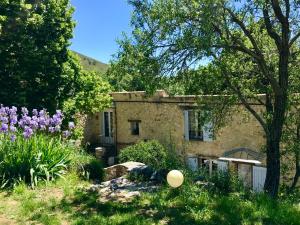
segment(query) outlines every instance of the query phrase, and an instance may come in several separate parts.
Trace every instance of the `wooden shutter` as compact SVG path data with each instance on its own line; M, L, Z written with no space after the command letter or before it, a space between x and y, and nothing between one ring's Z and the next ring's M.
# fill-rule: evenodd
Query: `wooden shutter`
M189 138L189 112L190 111L186 110L184 112L184 134L185 140L187 140L188 142Z

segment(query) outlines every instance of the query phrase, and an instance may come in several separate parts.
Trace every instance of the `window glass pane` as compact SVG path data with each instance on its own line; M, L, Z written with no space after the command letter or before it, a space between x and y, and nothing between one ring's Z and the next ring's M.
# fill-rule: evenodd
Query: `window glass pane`
M201 115L198 111L197 114L197 136L200 138L204 137L203 136L203 131L201 123Z
M109 114L108 112L104 112L104 133L105 137L109 137L110 135L109 120Z
M189 135L190 139L198 139L202 140L203 139L203 135L201 123L201 117L199 112L195 111L189 111Z
M113 125L113 114L114 113L110 112L110 125L109 129L110 137L113 137L113 131L112 133Z
M139 121L132 121L131 124L131 134L134 135L139 135Z

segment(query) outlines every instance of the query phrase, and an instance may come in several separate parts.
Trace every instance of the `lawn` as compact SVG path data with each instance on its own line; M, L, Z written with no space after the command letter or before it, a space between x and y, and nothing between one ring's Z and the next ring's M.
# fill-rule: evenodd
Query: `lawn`
M144 224L183 224L187 225L194 224L274 224L282 225L295 224L300 224L300 205L295 201L284 199L276 202L269 199L265 195L254 196L247 194L232 193L227 195L216 194L205 190L195 185L191 185L186 184L180 188L175 190L165 186L155 193L144 194L139 198L129 203L107 202L105 203L98 200L98 194L94 192L88 192L82 189L90 184L88 182L80 180L76 174L71 173L63 179L60 179L53 183L47 185L41 184L33 190L24 185L20 185L14 188L12 192L4 191L0 193L0 224L94 224L108 224L112 225L117 224Z

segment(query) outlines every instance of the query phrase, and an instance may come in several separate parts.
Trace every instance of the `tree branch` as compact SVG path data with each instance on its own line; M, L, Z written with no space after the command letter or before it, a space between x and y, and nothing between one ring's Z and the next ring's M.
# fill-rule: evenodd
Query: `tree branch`
M238 95L238 97L242 103L246 108L257 120L261 125L267 135L269 134L269 131L266 123L260 115L254 110L246 99L238 88L233 85L232 84L231 82L227 71L220 63L216 62L217 63L221 66L220 67L222 73L225 78L225 80L229 87L230 88ZM217 60L219 59L216 56L212 56Z
M269 15L267 5L266 3L263 8L264 23L265 21L267 31L270 37L274 39L275 43L276 43L277 49L280 49L281 43L281 39L280 37L275 31L272 27L271 21Z
M292 46L297 40L300 36L300 32L298 32L291 40L289 44L289 48L293 47Z
M285 24L287 21L287 17L285 17L285 15L283 13L281 7L280 9L280 5L278 1L279 0L272 0L271 2L273 3L271 4L275 14L281 24Z
M250 41L254 49L256 54L259 58L260 59L255 58L255 60L258 64L262 70L269 80L272 87L276 93L281 93L281 89L279 85L274 76L270 75L270 74L267 68L267 64L262 53L250 31L248 30L243 22L244 21L239 20L237 16L231 10L227 8L224 9L230 14L230 15L235 23L238 24L246 36Z

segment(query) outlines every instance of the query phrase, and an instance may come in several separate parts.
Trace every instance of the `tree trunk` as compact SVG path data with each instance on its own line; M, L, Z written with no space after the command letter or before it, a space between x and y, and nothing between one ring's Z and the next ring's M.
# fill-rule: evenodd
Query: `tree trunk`
M273 117L269 124L268 128L269 132L267 135L267 170L266 179L264 187L265 190L271 197L276 198L278 194L279 187L280 181L280 145L283 127L287 102L287 92L283 91L280 95L275 96L274 101L274 106Z
M299 149L296 149L294 153L295 155L295 166L296 171L294 176L293 181L290 187L290 192L294 190L298 182L300 174L300 153ZM297 138L297 142L299 142L300 140L300 127L298 124L296 134Z
M290 187L290 191L293 191L295 188L298 182L300 174L300 169L299 158L299 154L295 153L297 154L296 156L296 160L295 158L296 162L296 171L294 176L293 181Z
M273 197L276 198L278 193L280 180L280 163L279 148L279 144L278 140L273 140L271 139L267 141L267 168L267 170L266 179L264 187L265 191Z
M288 68L290 52L289 47L289 34L290 36L289 22L286 17L282 22L282 39L279 48L279 59L278 66L279 70L278 72L279 90L274 90L274 105L273 109L272 118L268 123L267 146L267 170L266 179L265 183L264 188L267 193L274 198L276 198L278 194L279 187L280 181L280 146L283 127L285 120L285 115L287 107L288 97L288 89L289 73Z

